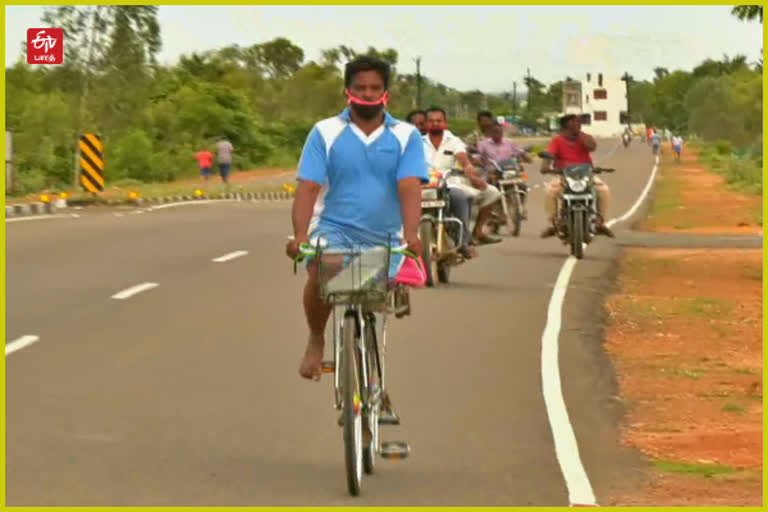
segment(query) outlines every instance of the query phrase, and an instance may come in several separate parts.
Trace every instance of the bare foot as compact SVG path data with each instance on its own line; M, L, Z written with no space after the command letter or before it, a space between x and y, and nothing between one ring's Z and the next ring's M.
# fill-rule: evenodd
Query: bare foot
M299 372L302 377L308 379L319 380L322 373L322 364L324 344L324 337L310 335L305 354L300 367Z

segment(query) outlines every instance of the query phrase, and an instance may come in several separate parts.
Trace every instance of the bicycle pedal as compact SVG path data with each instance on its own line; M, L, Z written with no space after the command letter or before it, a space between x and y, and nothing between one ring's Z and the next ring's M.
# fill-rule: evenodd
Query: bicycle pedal
M409 443L402 441L381 442L379 454L382 458L394 460L403 459L407 458L411 451Z
M335 362L333 361L323 361L322 364L322 373L335 373Z

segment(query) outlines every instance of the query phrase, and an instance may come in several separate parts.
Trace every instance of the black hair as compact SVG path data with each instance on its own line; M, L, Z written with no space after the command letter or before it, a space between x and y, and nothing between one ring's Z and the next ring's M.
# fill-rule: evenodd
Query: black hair
M438 112L442 113L444 118L447 120L448 117L446 112L443 108L435 106L432 106L426 110L426 114L428 114L434 112Z
M390 67L388 63L376 57L368 55L364 55L356 58L346 64L345 69L344 81L346 89L350 87L354 76L360 72L367 71L376 71L381 77L384 83L384 88L389 89L390 73Z
M481 111L477 113L477 121L480 121L483 117L493 119L493 115L490 111L484 110L486 111Z
M560 119L560 127L561 129L565 129L570 121L578 117L577 115L573 114L569 114L562 116Z
M412 123L412 121L415 116L420 114L425 116L426 118L426 112L423 110L415 110L413 111L412 111L407 115L406 120L408 123Z

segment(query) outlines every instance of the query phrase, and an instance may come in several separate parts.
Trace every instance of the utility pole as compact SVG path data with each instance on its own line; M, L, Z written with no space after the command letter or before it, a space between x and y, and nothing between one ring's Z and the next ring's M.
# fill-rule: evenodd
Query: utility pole
M632 78L630 74L626 71L622 77L622 80L625 81L626 87L627 112L627 125L631 130L631 125L630 102L630 85Z
M513 95L512 99L513 109L513 115L517 116L517 99L516 95L517 81L513 82Z
M422 106L422 93L421 78L420 69L421 57L417 57L415 60L416 64L417 74L417 109L421 110Z
M529 113L531 109L531 103L532 97L530 83L531 85L531 80L530 68L527 68L527 78L526 82L527 90L526 105L526 109Z

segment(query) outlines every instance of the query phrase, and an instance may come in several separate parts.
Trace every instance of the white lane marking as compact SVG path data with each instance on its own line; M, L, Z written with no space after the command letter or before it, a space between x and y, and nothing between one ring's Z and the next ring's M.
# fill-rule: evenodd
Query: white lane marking
M222 199L218 200L207 200L191 201L187 201L172 203L168 203L150 207L149 210L156 210L174 207L180 206L193 205L199 205L216 203L227 202L232 202L239 201L236 199Z
M558 349L559 337L562 321L562 307L571 275L578 260L570 255L562 266L552 293L547 313L547 321L542 337L541 367L542 387L547 414L554 441L556 454L566 484L571 505L597 506L592 487L580 457L577 443L562 394L561 378L559 372ZM658 166L658 156L648 181L639 198L629 211L617 219L612 219L605 224L609 226L627 219L634 213L647 195L655 177Z
M123 213L113 212L113 215L116 217L123 217L124 215Z
M24 348L38 341L40 337L33 335L26 335L10 343L6 344L5 349L5 355L7 356L12 353L19 350Z
M13 222L20 222L41 220L52 219L56 219L71 218L70 215L62 214L49 214L45 215L39 215L26 217L10 218L6 218L6 223ZM74 213L72 216L73 218L75 214Z
M619 222L623 222L632 216L640 206L646 197L653 183L658 168L659 160L658 155L655 158L655 163L650 177L639 198L630 209L630 210L620 217L609 220L606 224L609 227Z
M591 485L579 455L578 446L568 415L562 394L558 360L558 342L561 325L561 312L570 277L577 260L573 256L569 256L561 268L553 291L548 309L546 326L542 336L542 388L545 404L554 441L556 456L566 483L571 504L591 505L596 503Z
M224 262L229 261L233 259L247 255L249 251L239 250L241 251L236 251L214 259L211 261L216 262Z
M132 287L119 292L112 296L111 298L120 300L129 298L137 294L142 292L159 286L159 284L147 282Z

